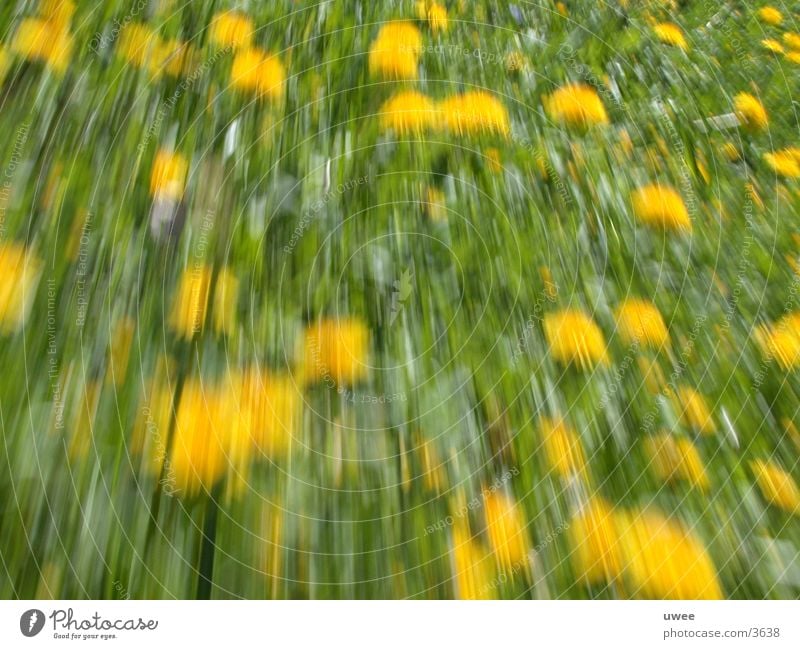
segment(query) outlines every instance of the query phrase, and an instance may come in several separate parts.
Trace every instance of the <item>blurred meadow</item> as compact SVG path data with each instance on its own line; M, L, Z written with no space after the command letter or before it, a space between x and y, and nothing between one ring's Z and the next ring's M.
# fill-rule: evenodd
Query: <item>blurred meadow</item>
M4 598L800 598L800 132L800 3L722 0L499 1L430 0L6 0L0 4L0 454L0 595Z

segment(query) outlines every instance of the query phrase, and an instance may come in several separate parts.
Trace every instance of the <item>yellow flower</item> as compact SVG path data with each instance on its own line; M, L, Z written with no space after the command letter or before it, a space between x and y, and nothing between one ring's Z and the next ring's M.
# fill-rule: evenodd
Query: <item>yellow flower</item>
M170 326L178 336L189 339L202 330L205 320L211 280L211 268L203 265L185 269L180 279L173 305L170 318Z
M249 48L237 52L232 65L231 74L231 85L238 90L256 94L260 98L267 98L277 102L283 98L286 79L286 70L277 56L268 54L255 48Z
M144 24L136 23L130 23L123 26L120 32L117 53L132 66L139 68L146 68L149 64L161 42L157 34Z
M607 583L618 579L622 572L621 549L615 526L615 514L611 507L602 499L592 498L572 519L569 526L569 536L573 549L570 555L577 575L591 584Z
M775 8L770 6L765 6L758 10L758 16L761 21L767 24L775 26L780 25L783 19L781 12Z
M687 386L682 386L678 388L676 397L680 416L683 422L688 426L703 434L709 434L713 432L715 428L710 411L703 396L698 392L692 388Z
M678 480L685 480L701 490L707 490L709 482L702 461L697 450L690 440L682 438L675 439L669 432L649 437L644 440L644 448L649 464L657 478L666 482Z
M563 421L559 419L542 418L539 423L539 427L542 437L542 444L548 464L553 471L560 476L566 478L584 473L585 467L585 457L581 442L576 432Z
M800 50L800 34L792 32L787 32L782 35L783 40L790 49L796 50Z
M500 566L504 569L515 573L527 566L529 549L525 524L520 510L516 503L509 497L497 491L483 490L487 532L491 547Z
M435 221L446 221L448 216L445 195L443 191L433 186L428 186L425 191L425 197L423 203L425 214L431 219Z
M222 478L226 467L225 444L221 430L216 429L219 422L219 396L213 386L207 386L195 380L189 380L184 386L177 411L173 442L168 468L170 479L175 481L174 488L183 495L191 496L203 489L210 491L216 482Z
M632 298L625 301L617 310L617 325L622 340L627 344L631 345L635 344L656 349L660 349L669 342L669 335L663 319L657 308L653 303L646 300Z
M411 22L403 21L393 21L384 25L380 30L369 51L369 68L371 75L389 79L416 79L418 74L418 60L422 50L422 37L419 31Z
M485 154L487 165L489 169L492 173L501 173L503 169L502 159L500 151L496 147L493 147L486 149Z
M761 102L753 94L741 92L734 96L734 110L739 118L743 126L751 130L763 130L768 126L769 120L766 110Z
M12 62L11 57L7 49L0 47L0 84L4 81Z
M216 333L230 335L235 330L238 299L239 282L234 273L227 268L222 268L218 275L214 292L213 312L213 325Z
M167 198L179 201L183 196L188 169L188 163L185 157L162 148L156 155L152 167L150 183L150 192L152 197Z
M271 374L257 369L252 369L244 374L240 392L242 401L241 406L254 444L267 458L274 458L284 455L290 450L299 418L299 407L301 400L299 389L290 378Z
M455 581L456 597L462 600L475 600L492 599L494 592L494 574L491 557L482 545L471 537L465 525L458 523L453 530L453 565Z
M41 0L39 11L39 16L52 23L61 29L67 29L76 9L75 3L70 0Z
M761 41L761 45L767 50L777 54L781 54L784 53L784 49L782 45L777 40L771 39L765 39Z
M651 184L639 188L633 192L632 197L633 210L637 217L643 224L656 228L681 232L690 232L692 228L692 223L683 200L679 193L669 186L658 184Z
M767 153L763 156L765 161L775 173L781 176L789 178L796 178L800 177L800 161L793 151L788 149L783 149L771 153Z
M418 136L436 127L437 109L435 103L424 94L414 91L403 91L394 95L382 106L380 118L381 126L385 129L393 129L397 134L405 135L409 134Z
M609 122L608 115L600 97L595 89L585 84L577 83L571 83L558 89L550 95L544 98L543 102L546 112L553 121L582 128L586 128L592 125L605 124Z
M42 270L42 263L36 256L21 244L13 242L0 243L0 333L6 335L19 330L27 321L34 299L36 290Z
M800 65L800 52L796 51L790 51L785 54L785 59L791 63Z
M34 18L23 19L20 24L11 45L11 51L15 54L27 59L42 61L56 73L63 73L71 61L73 46L73 38L66 28L61 28L58 24L45 20Z
M800 514L800 490L790 474L771 461L757 460L750 463L762 495L766 501L790 514Z
M163 73L175 78L190 72L195 65L196 51L187 43L175 39L157 42L152 52L149 65L150 72L156 77Z
M621 545L625 574L634 590L633 596L651 599L722 599L722 592L714 566L706 550L697 538L687 531L679 524L656 513L645 512L639 514L618 516L617 525L622 541Z
M417 3L417 13L420 20L427 20L431 30L434 34L448 31L448 16L446 7L436 2L428 0L422 0Z
M550 353L556 361L566 364L573 363L583 369L589 368L599 363L607 364L606 345L602 332L593 320L581 311L576 309L566 309L558 312L547 314L544 319L544 332L550 348Z
M667 22L654 25L653 30L659 41L666 44L677 47L683 50L688 50L688 44L680 27L676 24Z
M757 328L754 337L763 354L766 359L775 358L784 371L795 369L800 366L800 331L797 326L797 315L790 315L783 318L774 325L767 325Z
M471 91L448 98L440 103L441 115L447 128L460 134L479 134L483 132L496 133L506 136L510 133L509 117L505 107L492 93L484 91Z
M246 48L250 47L254 30L254 25L252 19L244 13L233 11L222 11L213 16L209 32L209 39L211 43L220 48L229 47L233 49Z
M354 318L338 319L323 319L309 326L305 333L304 364L305 378L312 381L321 380L333 387L338 387L342 384L352 384L365 377L368 370L367 360L369 341L369 331L364 323Z

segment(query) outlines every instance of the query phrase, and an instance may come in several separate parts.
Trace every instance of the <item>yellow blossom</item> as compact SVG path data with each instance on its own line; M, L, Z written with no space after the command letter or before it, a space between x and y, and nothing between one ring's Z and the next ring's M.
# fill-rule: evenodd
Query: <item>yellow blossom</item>
M777 40L773 39L763 39L760 44L767 50L777 54L781 54L784 53L784 49L782 45Z
M20 243L12 242L0 243L0 333L6 335L17 331L28 321L36 290L42 270L42 263L37 257Z
M759 9L757 13L760 20L765 23L774 26L780 25L783 19L782 13L776 8L770 6L766 6Z
M216 333L229 335L234 332L236 325L236 317L237 311L239 282L234 273L229 268L222 268L218 274L214 291L213 310L213 325Z
M796 50L800 50L800 34L793 32L785 32L782 37L785 44L791 49Z
M122 27L116 51L123 59L136 68L144 68L148 67L161 42L157 34L146 25L138 23L128 23Z
M381 108L380 115L381 126L385 129L391 129L401 135L420 135L437 127L437 109L435 103L422 93L408 90L400 92L391 97Z
M697 538L678 523L654 512L645 513L618 515L617 528L622 541L621 546L625 574L633 589L632 596L650 599L722 599L722 591L713 563L706 550Z
M568 478L574 475L584 474L586 461L582 445L577 433L565 422L560 419L543 418L539 423L539 428L542 438L542 444L548 464L553 471L561 477Z
M768 127L769 120L766 110L761 102L753 94L741 92L734 96L734 110L741 122L743 126L751 130L763 130Z
M276 102L280 101L284 95L286 79L286 71L282 63L277 56L269 54L255 48L245 48L236 53L231 70L231 85L238 90L254 94L260 98L267 98Z
M653 30L657 38L663 43L677 47L683 50L688 50L688 44L683 32L679 26L673 23L666 22L654 25Z
M369 71L374 76L390 79L415 79L418 74L418 60L422 50L422 37L419 31L410 21L391 21L381 28L369 51Z
M253 20L245 14L237 11L224 11L215 14L210 25L209 36L210 42L220 48L229 47L233 49L248 48L251 44L254 28Z
M600 97L595 89L585 84L573 83L561 87L544 99L544 107L550 118L555 122L583 128L598 124L607 124L609 120L605 107Z
M491 557L484 547L476 540L471 537L465 524L459 523L454 526L452 543L453 551L453 563L456 597L463 600L471 600L492 599L494 594L494 574Z
M786 512L792 514L800 514L800 490L792 476L772 461L757 460L750 463L755 476L758 486L765 500Z
M611 507L601 498L592 498L571 520L568 532L572 548L570 556L576 572L580 578L591 584L609 583L619 578L622 571L621 549L615 526L615 514Z
M15 54L24 58L44 62L52 70L59 74L64 72L71 61L73 46L73 38L67 29L49 21L36 18L26 18L20 23L11 45L11 51Z
M179 281L170 316L170 326L180 338L190 339L202 330L205 320L212 272L210 267L202 265L188 268L184 271Z
M675 439L669 432L649 437L644 440L644 448L650 466L657 478L666 482L677 480L685 480L699 489L704 490L708 488L708 480L704 466L697 450L689 439L681 438Z
M445 99L440 103L439 108L443 120L448 129L459 134L479 134L484 132L495 133L506 136L510 133L509 117L505 106L491 93L484 91L471 91Z
M676 396L677 402L677 406L681 419L686 425L703 434L709 434L713 432L715 428L710 411L702 394L688 386L682 386L678 388Z
M655 228L680 232L691 232L692 224L685 204L679 193L669 186L658 184L651 184L639 188L633 192L632 197L633 210L639 220L644 224Z
M529 547L525 523L518 505L508 496L502 493L485 488L483 492L487 534L490 541L490 545L501 568L515 573L527 566Z
M665 346L669 341L669 335L663 319L656 306L651 302L642 299L628 298L617 310L617 326L623 342L630 345L637 344L644 347L659 349Z
M303 368L306 380L320 380L337 389L343 384L353 384L365 377L369 369L367 362L369 339L369 331L364 323L354 318L322 319L308 326L305 333Z
M796 178L800 177L800 161L792 151L785 149L769 153L765 153L763 157L765 161L776 174L788 178Z
M566 309L558 312L547 314L544 319L544 330L551 354L556 361L566 364L572 363L583 369L589 368L599 363L607 364L606 344L602 333L598 326L588 315L577 309Z
M173 200L180 200L183 196L188 169L188 162L184 156L162 148L156 155L152 167L150 183L150 190L151 196L161 198L169 198Z

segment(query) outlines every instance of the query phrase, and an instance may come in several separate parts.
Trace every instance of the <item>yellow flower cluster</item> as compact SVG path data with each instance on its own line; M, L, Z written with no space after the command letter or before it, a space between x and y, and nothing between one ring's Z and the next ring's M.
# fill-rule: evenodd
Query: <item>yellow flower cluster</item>
M744 127L754 131L758 131L766 129L769 123L768 115L763 105L758 98L751 94L742 92L735 95L733 104L734 110Z
M437 104L425 95L415 91L401 91L389 99L381 109L381 126L385 129L391 129L400 134L411 134L416 135L437 130L441 127L460 135L478 135L482 133L496 134L507 136L510 132L509 116L505 107L495 96L485 91L471 91L447 98Z
M170 317L170 326L179 337L190 340L203 329L205 323L212 282L212 270L209 266L202 264L185 270L180 278ZM238 281L233 273L227 268L223 268L219 271L214 289L213 312L212 326L217 334L231 334L235 327L236 306L238 301Z
M764 159L767 164L777 175L788 178L800 178L800 148L796 147L788 147L773 152L764 154Z
M625 344L662 349L669 341L669 336L666 325L660 313L654 304L646 300L631 298L621 304L617 310L617 325L620 336Z
M679 26L673 23L659 23L653 26L653 30L658 40L665 44L677 47L683 50L688 50L688 44L683 32Z
M529 546L525 523L519 507L509 496L499 491L485 488L483 492L487 534L497 563L503 570L517 572L528 563Z
M792 476L775 463L770 461L758 460L751 462L751 467L762 495L767 502L790 514L800 515L800 490Z
M569 527L569 535L573 546L572 561L577 575L588 583L616 583L629 589L632 596L651 599L721 599L722 591L714 566L706 550L698 539L677 522L653 511L638 512L618 511L600 499L593 499L574 516Z
M755 339L765 358L770 359L776 359L783 370L793 370L800 366L800 313L790 313L771 325L765 325L758 328L755 333Z
M184 192L186 179L188 172L188 162L183 155L164 149L157 151L151 170L150 187L150 195L155 198L166 198L177 201L182 199Z
M580 476L584 474L586 467L586 462L583 447L578 435L566 422L560 419L542 418L539 423L539 427L542 437L542 445L549 468L562 478L569 478L576 475Z
M304 340L303 377L308 381L322 381L333 387L354 384L366 376L368 368L369 331L364 323L353 318L322 319L306 327Z
M555 122L584 129L593 125L607 124L609 120L605 107L595 88L581 83L572 83L561 87L545 98L543 103L548 116Z
M676 190L669 186L661 184L650 184L641 187L634 191L631 198L634 214L645 225L665 231L686 232L692 232L692 223L687 208L681 196Z
M191 73L196 63L197 56L193 47L188 43L175 39L163 39L145 23L128 23L121 30L116 51L120 57L133 67L147 70L153 78L158 78L163 74L175 78Z
M284 65L276 55L270 54L254 47L239 50L234 58L231 70L231 86L240 91L253 94L259 98L279 102L284 96L286 81L286 71Z
M706 490L709 484L704 465L697 450L690 440L683 438L674 438L669 432L649 437L644 440L644 449L650 466L656 477L665 482L684 480L701 490Z
M212 19L209 30L209 40L212 44L221 49L228 48L234 49L249 48L251 44L255 25L250 17L241 12L230 10L217 13Z
M12 53L25 59L40 61L46 64L49 69L58 74L62 74L70 62L74 46L74 40L70 30L70 23L75 10L75 4L69 0L48 0L42 3L38 17L22 19L10 47Z
M448 15L446 7L437 2L429 0L419 0L416 5L418 18L423 21L427 21L430 28L433 33L443 33L447 31L449 26Z

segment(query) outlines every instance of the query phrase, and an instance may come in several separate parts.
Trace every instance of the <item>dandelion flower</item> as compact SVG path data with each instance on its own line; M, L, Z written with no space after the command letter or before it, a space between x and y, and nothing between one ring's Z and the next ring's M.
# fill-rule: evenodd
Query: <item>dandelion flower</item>
M147 67L160 45L160 38L148 26L138 23L128 23L121 28L116 53L132 66L138 68L143 68Z
M528 564L528 540L523 517L517 504L508 496L500 492L484 489L483 495L487 532L491 547L499 564L504 570L517 572Z
M245 14L237 11L224 11L216 14L212 19L209 32L209 39L212 44L222 49L226 48L237 49L250 47L254 30L253 20Z
M575 309L566 309L558 312L547 314L544 319L544 332L550 348L550 353L556 361L566 364L573 363L584 370L599 363L607 364L607 357L605 349L606 345L602 332L594 321L582 311Z
M757 13L759 19L765 23L774 26L780 25L783 19L782 13L776 8L770 6L766 6L759 9Z
M461 135L466 134L476 135L482 133L495 133L506 136L510 133L509 117L505 107L492 93L484 91L471 91L448 98L441 102L439 108L441 115L447 128Z
M369 53L369 68L371 75L387 79L415 79L418 75L418 60L422 50L422 37L418 29L409 21L392 21L383 26L371 46Z
M437 110L434 102L423 94L415 91L404 91L396 94L382 105L380 120L383 128L392 130L401 135L414 135L418 136L433 129L436 125Z
M790 51L785 54L785 59L791 63L795 64L800 65L800 52L796 51Z
M150 183L150 194L155 198L168 198L176 201L180 200L183 196L188 169L188 162L184 156L162 148L156 155L152 167Z
M800 34L793 32L785 32L782 37L785 44L791 49L796 50L800 50Z
M706 490L709 484L704 466L697 450L690 440L683 438L675 439L669 432L649 437L644 442L644 449L651 467L657 478L665 482L680 480L685 480L694 486L702 490Z
M240 393L242 397L242 408L248 419L248 425L254 444L266 457L276 458L286 454L290 448L299 416L300 394L290 378L273 374L255 369L251 369L244 374Z
M159 76L162 72L173 78L177 78L191 71L194 65L196 53L190 45L175 39L158 42L154 48L150 63L150 69L153 76Z
M761 102L753 94L741 92L735 95L733 103L735 112L744 126L752 131L763 130L768 126L769 120L766 110Z
M0 243L0 333L6 335L14 332L20 329L28 319L42 270L42 263L37 257L21 244L13 242Z
M568 478L574 475L579 475L584 472L586 461L581 441L575 431L563 421L558 419L543 418L539 423L539 427L542 437L542 444L548 464L555 473L564 478Z
M11 51L15 54L29 60L34 60L43 62L53 71L59 74L63 73L71 61L73 46L73 40L71 35L65 28L61 28L56 24L49 21L36 18L28 18L21 22L11 44Z
M197 380L189 380L184 386L177 411L173 443L168 467L173 474L176 489L187 496L196 495L202 488L209 492L216 482L223 477L226 466L225 445L221 430L217 430L219 399L214 386L205 386Z
M713 432L715 428L710 411L702 394L688 386L681 386L678 390L676 395L681 418L686 425L703 434L709 434Z
M760 42L762 46L769 51L778 54L783 54L784 50L783 46L777 40L773 39L764 39Z
M471 537L465 525L459 523L453 528L452 550L456 597L462 600L477 600L492 599L494 592L494 574L491 557L484 547L476 540Z
M796 178L800 177L800 162L797 157L792 151L784 149L770 153L763 154L764 160L777 175L788 178Z
M236 326L236 316L238 301L239 282L234 273L229 268L222 268L218 275L214 291L213 310L213 326L216 333L228 335L232 334Z
M422 0L417 3L417 12L420 20L426 20L434 34L447 32L448 28L448 16L446 7L441 4L427 0Z
M180 338L190 339L202 330L205 321L212 273L210 266L202 265L184 270L179 282L170 317L170 326Z
M633 192L632 197L633 210L639 220L644 224L655 228L680 232L691 232L692 224L685 204L679 193L669 186L658 184L651 184L639 188Z
M617 525L622 541L621 547L625 574L634 590L634 596L651 599L722 599L722 590L713 564L706 550L697 538L679 524L656 513L645 512L639 514L618 516Z
M771 461L757 460L750 463L755 476L758 486L765 500L786 512L792 514L800 514L800 490L790 474Z
M774 325L768 325L760 327L756 330L754 337L765 359L776 359L784 371L793 370L800 366L800 331L793 316L787 316Z
M369 340L369 331L364 323L354 318L323 319L309 326L305 331L304 367L306 380L320 380L334 387L355 383L365 377L368 369L367 360Z
M273 101L279 101L283 98L286 79L286 70L277 56L271 55L255 48L248 48L237 52L232 65L231 74L231 85L238 90L254 94L260 98L267 98Z
M669 342L669 335L663 319L657 308L653 303L646 300L632 298L625 301L617 310L617 325L622 341L629 345L635 344L656 349L660 349Z
M605 107L600 97L595 89L588 85L579 83L571 83L560 88L547 97L543 101L546 112L552 120L558 123L585 128L592 125L607 124L609 120Z
M60 29L67 29L75 12L76 8L75 3L70 0L42 0L39 9L39 15Z
M573 550L570 556L576 572L580 578L591 584L609 583L619 578L622 572L621 549L615 526L615 513L603 499L593 498L571 519L569 526L569 536Z
M725 157L729 162L738 162L741 158L741 153L738 147L732 142L727 142L721 147L721 151Z
M688 44L681 28L677 24L666 22L654 25L653 30L658 40L665 44L677 47L683 50L688 50Z

